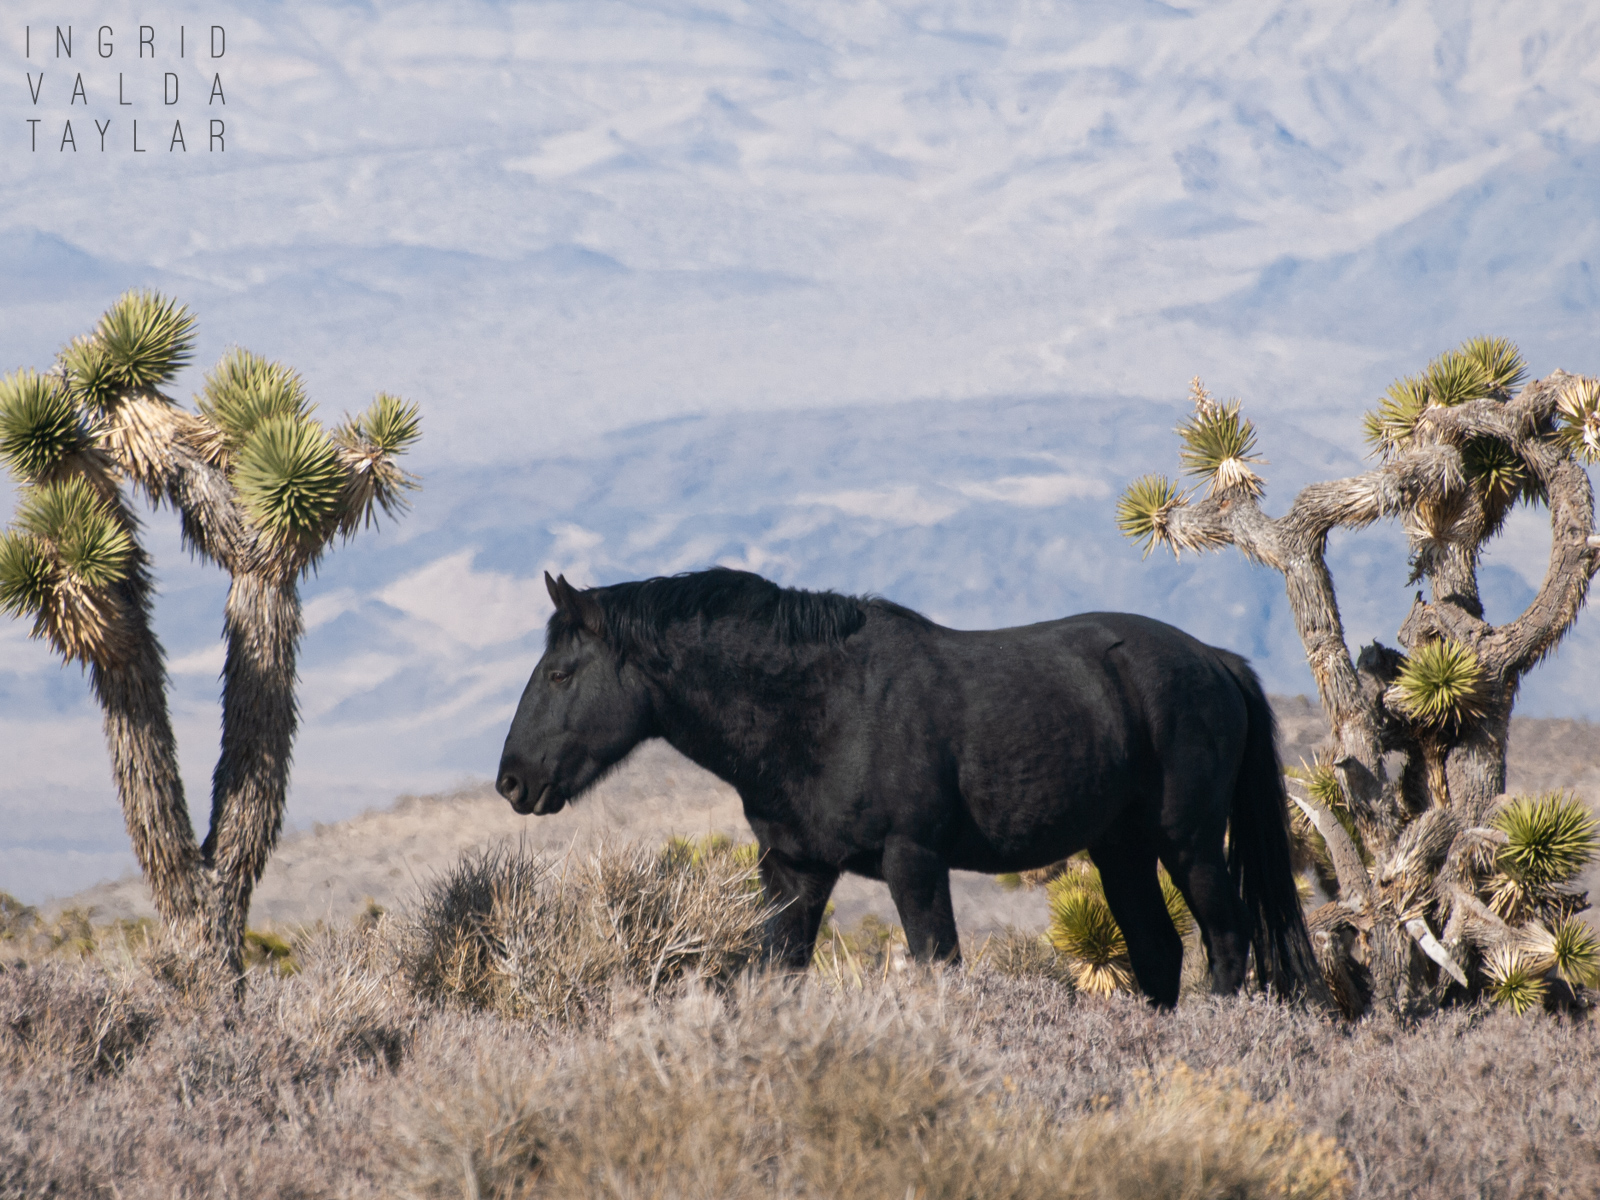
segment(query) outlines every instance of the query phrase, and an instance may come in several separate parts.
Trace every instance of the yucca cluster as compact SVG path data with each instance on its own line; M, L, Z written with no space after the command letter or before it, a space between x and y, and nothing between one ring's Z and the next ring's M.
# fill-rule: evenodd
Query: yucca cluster
M1585 804L1575 795L1558 792L1506 801L1491 820L1499 845L1488 852L1485 877L1479 890L1493 911L1519 931L1518 939L1489 953L1483 965L1489 997L1519 1013L1542 1005L1556 980L1573 989L1600 987L1600 939L1580 914L1587 909L1587 897L1572 886L1588 865L1600 858L1600 830ZM1099 873L1083 854L1065 862L1045 884L1051 918L1045 938L1062 959L1076 988L1088 993L1138 992L1124 938L1106 899ZM1344 809L1336 779L1328 767L1291 771L1312 796L1331 809L1370 865L1357 828ZM1295 840L1330 889L1335 888L1327 847L1310 823L1298 812L1292 828ZM1167 910L1180 937L1187 939L1196 927L1181 893L1163 869L1159 877ZM1023 877L1004 876L1002 882L1016 887Z
M1199 477L1207 483L1207 496L1243 494L1254 498L1264 494L1264 485L1251 464L1264 461L1255 454L1256 438L1254 424L1240 414L1240 401L1217 402L1197 376L1190 383L1191 415L1176 429L1182 442L1180 457L1186 475ZM1172 511L1187 504L1190 496L1162 474L1147 474L1134 481L1119 500L1115 514L1120 532L1141 543L1146 556L1158 543L1170 543L1175 550L1204 548L1205 543L1174 535L1167 521Z
M1431 406L1449 408L1482 398L1507 399L1526 377L1526 366L1517 348L1509 340L1497 337L1481 337L1468 340L1459 347L1436 357L1422 372L1393 382L1375 409L1363 418L1363 431L1369 443L1382 453L1392 453L1410 446L1418 423Z
M1446 638L1422 644L1406 658L1386 700L1408 716L1425 725L1443 726L1480 716L1483 710L1484 674L1481 664L1472 649L1452 639Z
M1572 885L1600 851L1595 820L1584 803L1572 794L1553 793L1513 800L1495 814L1491 825L1505 837L1486 887L1492 909L1522 932L1521 944L1503 946L1491 951L1485 964L1494 998L1520 1012L1543 1003L1554 976L1574 988L1600 987L1600 940L1579 914L1587 908L1587 897Z
M238 349L229 353L208 376L197 407L215 429L213 455L230 473L243 507L277 547L297 558L318 552L335 532L347 536L373 520L375 507L396 516L410 480L392 461L420 435L417 408L386 393L379 393L366 411L327 431L313 419L301 379L290 369Z
M1574 990L1600 988L1600 939L1581 914L1589 910L1588 897L1576 884L1585 869L1600 858L1600 827L1581 797L1562 791L1503 799L1490 817L1475 865L1472 892L1511 932L1484 955L1481 965L1489 997L1519 1013L1541 1005L1558 982ZM1333 771L1326 764L1288 772L1304 786L1307 796L1332 812L1369 867L1375 863L1356 822L1352 820ZM1328 846L1303 814L1296 812L1291 825L1292 836L1327 890L1337 892ZM1404 880L1415 911L1421 911L1436 882L1414 876Z
M80 475L39 482L25 491L18 505L13 528L0 533L0 604L9 614L34 616L36 636L47 636L66 658L86 661L106 657L116 652L111 640L120 603L111 588L125 578L133 543L130 532L99 491Z
M1526 365L1517 347L1507 339L1495 337L1474 338L1434 359L1421 373L1393 382L1375 409L1364 416L1363 429L1368 442L1381 454L1390 455L1411 445L1418 425L1431 407L1450 408L1478 399L1507 400L1526 377ZM1556 404L1554 437L1562 447L1589 464L1600 460L1600 381L1585 377L1571 377L1562 385ZM1471 441L1464 449L1469 476L1512 498L1538 498L1537 482L1505 444L1496 439L1482 438Z
M1517 347L1504 337L1479 337L1436 357L1422 372L1396 381L1363 420L1364 436L1377 454L1388 459L1412 447L1419 426L1432 410L1454 408L1474 400L1507 400L1526 377L1526 365ZM1190 383L1194 412L1178 428L1184 472L1207 483L1207 495L1261 495L1265 488L1250 464L1263 461L1253 454L1257 437L1252 423L1241 416L1239 401L1216 402L1197 377ZM1538 478L1505 440L1487 434L1468 438L1460 447L1466 477L1487 503L1490 534L1513 503L1545 500ZM1190 497L1163 474L1148 474L1132 482L1118 502L1117 519L1121 532L1142 544L1146 553L1158 543L1170 543L1175 550L1205 548L1170 533L1168 517ZM1572 376L1563 386L1556 401L1553 437L1559 446L1587 464L1600 461L1600 380Z
M1088 860L1086 855L1078 855L1062 864L1062 868L1046 884L1051 919L1046 936L1056 951L1066 958L1074 983L1080 990L1092 994L1109 994L1116 991L1137 992L1137 987L1123 934L1112 914L1098 870ZM1181 893L1163 868L1158 871L1166 908L1180 937L1187 939L1196 926Z

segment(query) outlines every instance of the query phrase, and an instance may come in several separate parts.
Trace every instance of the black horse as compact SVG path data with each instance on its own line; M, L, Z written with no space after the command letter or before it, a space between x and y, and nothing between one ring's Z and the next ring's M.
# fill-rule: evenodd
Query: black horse
M1322 989L1291 871L1284 795L1269 706L1247 662L1155 620L1127 614L1088 614L1010 630L954 632L889 601L786 589L750 573L717 569L583 590L545 575L553 602L546 648L520 701L500 762L497 787L518 813L552 814L590 787L644 739L658 736L736 788L761 849L760 870L769 899L781 906L768 929L768 954L798 969L807 965L829 893L843 870L886 881L915 956L955 960L960 954L949 889L950 868L996 873L1044 867L1086 847L1098 868L1140 986L1156 1003L1172 1005L1178 996L1183 945L1163 903L1156 862L1164 864L1195 915L1208 950L1213 991L1237 991L1253 945L1259 980L1286 995Z

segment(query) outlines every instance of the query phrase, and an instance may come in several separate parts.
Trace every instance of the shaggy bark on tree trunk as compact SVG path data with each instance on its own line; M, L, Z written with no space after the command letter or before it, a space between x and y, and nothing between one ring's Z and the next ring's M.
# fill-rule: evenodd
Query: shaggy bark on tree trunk
M1582 937L1566 923L1583 901L1544 875L1524 921L1508 920L1507 884L1505 758L1511 711L1520 682L1573 625L1600 560L1587 462L1600 453L1600 384L1558 371L1514 392L1524 373L1516 349L1500 339L1481 339L1440 357L1420 376L1396 384L1366 425L1383 461L1370 472L1304 487L1280 518L1262 512L1252 429L1235 402L1221 406L1194 380L1195 414L1180 427L1185 468L1209 482L1207 495L1192 500L1164 477L1146 476L1132 485L1118 506L1123 532L1179 551L1231 546L1283 574L1291 611L1331 729L1315 768L1291 793L1324 858L1338 900L1309 915L1329 979L1351 1012L1372 1003L1407 1012L1429 1008L1451 987L1473 993L1518 971L1572 984L1595 982L1600 956L1592 942L1562 955L1544 953L1551 941ZM1399 519L1410 541L1414 581L1427 583L1398 632L1399 650L1374 643L1351 656L1325 554L1330 532ZM1486 622L1476 583L1479 556L1518 500L1549 505L1552 540L1550 561L1536 599L1516 619L1497 627ZM1578 853L1593 853L1593 826L1577 830Z
M350 537L382 511L398 516L413 482L393 462L418 436L417 409L381 393L366 412L329 432L313 419L298 375L241 350L233 351L208 375L198 414L181 409L161 390L190 359L194 322L184 309L153 294L129 293L105 314L94 332L63 349L51 373L17 372L0 383L0 454L24 487L14 527L0 536L0 608L34 618L34 635L47 638L64 658L86 663L102 711L113 773L136 856L165 923L206 946L229 977L239 980L250 899L281 830L296 727L296 656L303 629L297 582L339 536ZM232 580L225 609L221 749L213 777L210 833L197 843L186 806L166 698L164 653L150 623L154 581L125 486L178 511L187 548L227 570Z

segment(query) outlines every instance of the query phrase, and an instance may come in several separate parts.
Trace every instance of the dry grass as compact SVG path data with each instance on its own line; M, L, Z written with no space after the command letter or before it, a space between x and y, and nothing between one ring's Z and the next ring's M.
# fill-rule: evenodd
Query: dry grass
M409 1080L413 1098L397 1119L397 1173L407 1194L429 1200L476 1195L560 1197L950 1197L1044 1198L1343 1197L1347 1163L1332 1138L1302 1130L1282 1105L1254 1101L1227 1077L1201 1077L1181 1066L1144 1079L1129 1101L1063 1122L992 1069L941 979L924 978L912 989L838 989L769 981L748 982L727 999L690 993L671 1006L618 1021L605 1037L564 1045L557 1054L508 1066L502 1058L478 1058L471 1074L422 1072Z
M188 989L170 973L167 948L155 943L142 955L107 953L74 961L25 963L0 974L0 1091L7 1119L0 1131L0 1196L319 1196L336 1194L335 1177L359 1178L359 1158L370 1150L353 1117L331 1103L338 1088L368 1077L386 1076L403 1061L421 1012L381 962L381 944L371 934L324 934L303 947L303 970L292 979L258 972L242 1005L225 1000L231 989Z
M0 1197L454 1197L458 1196L933 1197L1590 1197L1600 1192L1600 1044L1586 1021L1476 1010L1446 1014L1409 1028L1374 1020L1350 1028L1258 998L1187 998L1175 1013L1155 1013L1135 998L1075 995L1025 937L991 945L969 971L896 970L892 928L857 929L834 940L867 969L789 979L737 973L750 921L749 889L688 856L616 850L559 869L519 856L471 860L441 881L412 917L293 938L294 975L263 965L239 1005L187 984L170 948L99 936L86 957L68 945L0 975ZM583 979L581 1006L553 1005L545 979Z
M728 843L708 843L698 855L691 844L671 843L661 851L641 847L607 848L555 865L522 848L500 847L468 855L428 888L417 916L403 927L403 968L417 994L430 999L459 1001L513 1018L559 1023L584 1020L603 1007L613 984L635 985L652 996L692 981L725 986L756 957L768 912L758 889L751 886L753 866Z
M408 1194L433 1200L457 1196L636 1197L991 1197L1030 1200L1036 1197L1337 1197L1344 1194L1345 1162L1332 1139L1303 1131L1280 1106L1257 1103L1226 1079L1205 1079L1181 1067L1145 1080L1130 1102L1063 1123L990 1069L945 1001L943 981L924 979L918 989L840 990L772 981L747 982L725 1002L704 992L618 1022L606 1036L563 1046L560 1054L509 1065L501 1058L479 1059L471 1072L413 1077L411 1107L397 1119L397 1165Z
M1045 935L1007 927L987 939L978 951L978 959L1000 974L1008 978L1050 980L1070 991L1076 991L1075 976L1071 962L1058 952Z
M1187 998L1174 1013L1158 1013L1129 998L1083 1000L1067 1008L1042 996L1037 985L978 973L964 982L962 1002L989 1016L980 1036L998 1053L999 1066L1062 1112L1078 1111L1103 1096L1124 1103L1134 1091L1136 1074L1180 1061L1200 1073L1229 1073L1256 1099L1287 1099L1305 1127L1334 1136L1352 1161L1352 1197L1588 1197L1600 1195L1600 1037L1590 1021L1539 1014L1521 1018L1485 1007L1447 1012L1411 1026L1375 1017L1351 1026L1255 997Z
M88 976L63 963L44 963L35 968L11 966L0 984L0 1060L10 1075L63 1073L77 1080L88 1080L117 1071L146 1040L158 1021L154 1010L126 979Z

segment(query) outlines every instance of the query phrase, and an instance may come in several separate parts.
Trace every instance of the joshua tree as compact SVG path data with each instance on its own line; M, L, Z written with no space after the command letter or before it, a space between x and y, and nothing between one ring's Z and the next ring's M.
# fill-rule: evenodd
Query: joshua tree
M1196 378L1193 414L1178 428L1184 469L1207 485L1201 498L1154 474L1133 482L1118 504L1118 524L1126 535L1181 552L1234 544L1250 559L1283 572L1290 605L1332 732L1295 796L1339 900L1311 914L1314 934L1331 980L1352 1009L1371 1001L1405 1010L1429 1006L1452 988L1470 995L1485 989L1522 1008L1558 978L1574 986L1595 984L1600 952L1591 933L1572 918L1586 901L1562 889L1594 851L1593 824L1575 799L1511 802L1503 796L1508 725L1518 684L1573 625L1600 559L1587 465L1600 457L1600 382L1559 371L1525 386L1521 354L1508 341L1484 337L1438 357L1420 375L1395 382L1364 424L1380 464L1363 475L1306 486L1280 518L1263 513L1253 429L1236 402L1218 404ZM1412 582L1427 582L1398 632L1399 650L1374 643L1350 655L1325 554L1329 531L1360 528L1385 518L1400 520L1410 542ZM1525 613L1498 627L1485 621L1476 578L1480 554L1518 501L1549 507L1552 552L1543 584Z
M202 937L237 972L250 897L280 832L296 723L296 655L303 628L297 582L339 536L349 537L383 511L398 516L413 482L394 461L418 436L417 408L386 394L329 432L314 419L301 379L291 370L237 348L208 374L196 413L180 407L162 391L191 360L195 321L185 308L150 292L122 295L90 334L65 346L49 373L21 370L0 381L0 455L22 487L13 527L0 535L0 608L33 618L33 635L44 638L66 659L84 664L101 708L114 776L134 849L161 916L172 926ZM213 775L210 833L197 845L183 793L167 704L164 653L150 625L154 585L133 495L176 509L187 548L227 570L221 750Z

